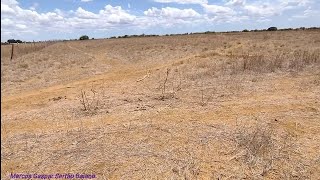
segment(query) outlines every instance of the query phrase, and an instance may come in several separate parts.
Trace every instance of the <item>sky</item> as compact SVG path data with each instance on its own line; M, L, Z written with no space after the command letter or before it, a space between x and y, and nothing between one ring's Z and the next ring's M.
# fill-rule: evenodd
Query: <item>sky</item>
M273 26L280 28L315 27L320 27L320 0L117 0L20 0L1 0L1 41L3 42L9 39L20 39L24 41L54 40L69 39L77 39L82 35L87 35L91 38L107 38L112 36L140 34L158 34L160 35L169 34L214 31L218 32L223 31L263 29Z

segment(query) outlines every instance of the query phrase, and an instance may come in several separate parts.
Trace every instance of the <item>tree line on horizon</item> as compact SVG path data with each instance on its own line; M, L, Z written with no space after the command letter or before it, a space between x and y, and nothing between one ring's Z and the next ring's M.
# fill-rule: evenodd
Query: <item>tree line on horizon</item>
M275 31L289 31L296 30L294 31L301 30L313 30L320 29L320 27L313 27L307 28L303 27L297 28L287 28L279 29L276 27L270 27L267 29L262 29L258 30L258 29L251 30L245 29L241 31L232 31L218 32L212 31L188 33L176 34L169 34L161 35L153 34L145 35L147 34L135 35L129 35L117 36L113 36L105 39L129 38L138 37L147 37L166 36L173 36L184 35L201 34L205 34L224 33L230 33L249 32L256 32ZM79 39L60 40L40 41L36 41L39 42L49 42L68 41L83 40L87 40L91 39L86 35L82 35ZM10 39L5 42L0 44L11 44L28 43L32 43L32 42L28 41L24 41L12 39ZM93 40L94 40L94 38L90 38ZM34 44L35 41L33 41Z

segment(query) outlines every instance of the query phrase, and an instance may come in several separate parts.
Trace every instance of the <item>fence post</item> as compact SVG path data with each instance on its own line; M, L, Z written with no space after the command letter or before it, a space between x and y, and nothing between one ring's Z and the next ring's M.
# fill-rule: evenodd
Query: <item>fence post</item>
M10 60L14 59L13 58L14 50L14 44L12 44L11 56Z

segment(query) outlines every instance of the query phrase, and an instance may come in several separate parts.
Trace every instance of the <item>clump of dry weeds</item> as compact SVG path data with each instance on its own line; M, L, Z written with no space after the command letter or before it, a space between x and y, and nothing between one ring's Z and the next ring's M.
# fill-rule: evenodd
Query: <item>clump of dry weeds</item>
M226 77L231 75L232 77L244 75L259 75L267 73L297 72L301 72L305 68L310 66L315 67L320 66L320 49L299 49L291 52L289 51L274 51L273 53L269 54L265 52L255 52L243 51L239 53L233 53L229 56L218 55L214 58L196 59L192 64L181 66L186 73L186 77L192 81L196 81L205 79L210 78L217 78Z
M297 50L293 52L293 56L290 62L288 67L291 69L300 70L306 66L314 64L316 65L320 65L320 49L316 49L314 50Z
M181 76L181 75L178 68L174 69L167 68L166 71L165 76L163 80L159 82L160 84L157 89L161 89L161 93L160 97L155 98L161 100L176 98L176 93L181 90L182 83Z
M309 65L319 65L320 60L320 50L318 49L313 50L307 49L303 50L299 49L301 50L296 50L292 52L276 52L270 55L264 54L251 54L247 53L240 56L240 62L243 66L237 67L237 71L251 71L261 73L267 73L274 72L278 70L282 71L291 70L301 70L305 67Z
M273 175L277 177L293 179L292 178L309 178L309 170L305 163L304 163L295 143L295 137L292 135L282 130L278 130L273 127L271 123L257 122L253 125L249 125L243 124L237 125L234 135L234 139L237 149L237 154L231 159L236 159L242 162L247 167L251 177L269 177Z
M93 86L90 90L90 91L81 90L81 92L79 98L80 103L82 108L80 109L87 115L95 115L100 109L104 108L105 103L102 101L104 101L102 93L94 88Z

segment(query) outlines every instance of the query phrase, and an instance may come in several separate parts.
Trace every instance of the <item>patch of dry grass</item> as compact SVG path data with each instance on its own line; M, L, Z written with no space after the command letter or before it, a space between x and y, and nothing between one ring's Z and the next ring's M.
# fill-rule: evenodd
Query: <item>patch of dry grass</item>
M237 145L237 150L238 154L234 157L240 160L245 164L251 169L251 176L258 178L259 177L267 176L271 174L276 173L278 177L291 179L299 177L300 178L310 178L310 170L307 164L303 164L302 158L299 154L295 141L296 141L295 137L287 132L279 131L270 123L259 121L252 125L249 125L244 122L237 126L235 133L235 141Z
M43 42L41 43L31 43L23 44L25 43L19 44L13 44L14 48L13 54L13 58L15 59L24 55L35 52L39 51L55 43L56 42ZM11 55L12 47L12 45L1 45L1 59L10 59Z
M95 173L99 179L317 179L320 171L319 160L320 134L318 101L320 92L319 83L319 31L293 31L291 32L241 33L138 38L69 42L57 43L37 51L23 55L11 62L6 59L2 60L1 79L2 90L1 139L2 150L1 155L1 176L6 180L9 172L44 173Z

